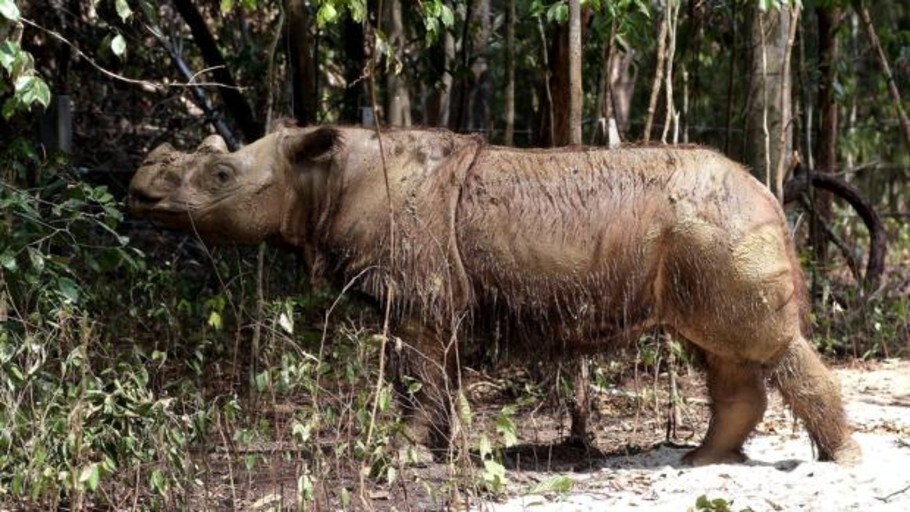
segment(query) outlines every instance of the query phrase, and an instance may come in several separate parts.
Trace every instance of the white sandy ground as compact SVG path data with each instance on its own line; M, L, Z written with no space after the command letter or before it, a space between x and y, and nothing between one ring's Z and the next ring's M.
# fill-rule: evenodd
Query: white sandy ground
M605 511L638 510L679 512L694 509L698 496L705 495L710 499L722 498L731 504L730 511L843 511L847 510L910 511L910 361L888 361L871 369L842 369L837 371L846 397L848 415L858 431L855 435L864 452L862 464L851 468L815 461L807 436L801 428L761 427L745 448L750 463L692 468L682 466L679 461L685 450L663 447L635 455L605 458L597 470L574 473L523 473L519 480L544 482L556 477L567 477L573 482L571 491L514 496L503 503L486 502L479 509L494 512L541 511ZM775 402L768 415L780 417L780 404Z

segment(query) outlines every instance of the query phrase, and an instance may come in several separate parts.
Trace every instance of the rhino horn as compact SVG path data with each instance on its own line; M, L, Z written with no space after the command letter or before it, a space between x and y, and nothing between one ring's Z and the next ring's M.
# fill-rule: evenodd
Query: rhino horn
M197 152L220 153L228 153L229 151L226 143L222 137L218 135L210 135L203 140L201 144L197 148Z
M175 148L169 143L163 143L152 150L147 157L147 161L149 162L162 160L176 152Z

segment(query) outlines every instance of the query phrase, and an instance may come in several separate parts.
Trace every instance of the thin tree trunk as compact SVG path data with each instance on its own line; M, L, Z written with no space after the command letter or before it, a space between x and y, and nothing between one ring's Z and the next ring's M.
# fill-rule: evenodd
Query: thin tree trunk
M756 177L765 183L779 197L777 171L783 161L783 169L788 169L791 157L792 139L791 106L787 73L784 68L789 65L789 55L792 44L791 30L794 19L790 8L760 10L756 5L753 11L755 15L751 32L751 45L754 49L752 53L749 98L750 109L747 113L747 132L745 138L745 161L751 168Z
M860 18L870 44L875 52L878 64L886 78L895 108L898 114L904 137L909 150L910 148L910 120L903 108L901 96L889 63L880 42L871 19L869 12L862 0L852 0L853 6Z
M472 10L472 33L470 39L471 61L470 86L468 100L468 115L467 130L480 132L490 136L492 88L493 86L486 55L487 47L491 34L491 17L490 0L473 0L474 6Z
M507 146L514 145L515 98L515 21L516 11L515 0L507 0L505 26L506 24L505 51L506 83L504 94L504 115L505 123L503 140L503 144Z
M292 100L294 116L298 123L302 125L313 123L316 119L317 106L316 87L316 72L314 64L313 43L310 31L310 19L306 6L305 0L285 0L285 10L288 20L287 27L288 43L288 58L292 80Z
M679 4L679 0L666 0L667 29L666 60L665 85L666 99L665 120L660 142L666 144L670 126L674 125L674 132L673 143L676 144L678 140L678 114L676 110L673 94L673 81L674 63L678 22Z
M643 136L643 142L647 144L650 140L652 127L657 105L659 94L663 80L664 63L666 58L665 47L669 28L668 17L669 13L665 10L661 22L658 38L657 56L654 79L652 83L652 88L648 106L647 115Z
M194 39L199 48L206 66L211 68L214 79L225 87L218 87L218 91L221 96L226 108L231 114L248 140L255 140L263 135L263 125L257 121L248 102L240 91L222 55L214 38L208 28L204 19L192 0L174 0L174 5L190 28Z
M387 76L387 92L386 117L388 125L397 126L412 126L410 93L404 64L402 60L404 56L403 46L406 42L402 17L402 13L400 0L388 0L385 4L385 13L388 41L397 62L391 63L390 70Z
M353 124L361 124L361 109L364 99L364 87L363 83L364 65L364 33L362 24L355 21L347 16L343 23L344 45L344 64L345 88L342 101L341 120L346 123Z
M617 25L614 19L611 23L609 39L603 51L601 70L596 104L595 117L598 123L598 127L594 132L591 139L593 144L610 144L609 135L610 120L613 116L612 81L613 64L616 51L616 31Z
M731 155L731 147L734 107L736 103L735 85L735 81L738 59L737 50L738 50L736 10L737 2L734 0L730 4L731 14L730 18L731 26L731 37L730 68L728 77L727 92L726 127L724 142L724 154Z
M551 74L552 76L548 55L548 44L543 19L538 16L538 30L541 41L541 55L544 73L543 82L546 104L542 106L540 118L541 118L541 123L538 135L538 145L543 146L552 146L555 139L554 112L555 110L553 99L553 93L550 82Z
M581 61L582 57L581 38L581 17L580 0L569 0L568 53L569 83L569 112L567 142L572 145L580 145L582 141L582 110L583 102L582 79L582 70Z
M792 117L791 79L790 67L791 55L797 29L800 12L799 7L790 7L790 24L783 59L783 64L781 68L781 83L779 100L780 104L781 121L779 127L777 157L774 186L773 190L777 197L779 202L783 203L783 186L786 170L785 166L791 158L787 135L792 133L791 121Z
M835 173L837 169L838 124L838 107L835 97L834 88L837 78L837 63L840 57L837 31L843 15L839 7L820 7L817 11L820 59L819 68L820 76L818 94L819 130L815 152L816 171L824 173ZM831 193L821 192L815 195L813 207L814 217L811 232L811 243L816 260L823 269L828 259L828 241L822 225L831 215Z

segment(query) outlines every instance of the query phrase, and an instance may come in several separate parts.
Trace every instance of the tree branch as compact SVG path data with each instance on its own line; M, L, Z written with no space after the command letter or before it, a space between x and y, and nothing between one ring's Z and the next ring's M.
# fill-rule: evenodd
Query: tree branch
M200 12L191 0L173 0L176 8L190 28L194 39L200 49L205 65L213 69L213 75L216 80L228 86L227 88L219 88L219 92L227 109L238 124L247 139L253 140L263 136L263 125L256 120L248 102L236 87L236 83L219 49Z

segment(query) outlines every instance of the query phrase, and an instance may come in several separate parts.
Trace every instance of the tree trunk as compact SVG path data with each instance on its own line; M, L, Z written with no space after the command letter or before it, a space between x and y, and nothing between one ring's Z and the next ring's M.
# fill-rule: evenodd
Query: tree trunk
M569 24L556 25L550 35L547 61L549 65L549 86L552 99L552 119L544 118L541 124L541 131L539 135L539 141L541 146L564 146L572 143L571 139L572 85L570 81L571 71L570 67ZM580 12L579 18L580 22L579 39L584 40L584 29L593 12L587 8ZM548 137L550 133L554 134L552 140Z
M298 123L305 125L315 122L317 110L316 81L316 71L314 63L313 42L310 32L310 19L306 6L305 0L284 0L288 21L287 27L288 33L288 59L292 80L292 100L294 116Z
M237 123L247 140L255 140L263 135L263 126L255 118L248 102L241 92L237 89L237 85L218 47L201 14L192 0L174 0L175 7L189 26L207 67L212 68L212 75L215 81L226 86L217 88L227 110Z
M515 0L507 0L506 13L505 59L506 77L506 82L504 96L504 117L505 123L503 140L503 144L507 146L514 145L515 98L515 19L516 13Z
M470 47L471 51L470 82L468 101L467 124L465 128L469 131L475 131L489 135L490 122L491 116L492 82L489 71L489 67L485 53L491 33L491 17L490 0L473 0L471 26Z
M819 43L819 70L820 76L818 94L819 129L815 151L815 171L823 173L834 173L837 169L838 118L838 106L835 100L834 87L837 74L836 64L840 56L837 34L837 30L841 23L842 15L840 8L834 6L817 8ZM819 218L813 220L811 241L816 260L823 269L827 258L827 238L821 224L831 217L832 197L829 192L820 192L815 195L813 210Z
M404 59L405 31L402 19L402 12L400 0L386 0L384 13L388 42L395 55L396 61L389 66L391 69L387 77L387 91L386 118L389 125L396 126L411 126L412 122L411 115L411 104L409 86L405 71Z
M771 9L763 12L756 5L750 33L752 52L750 66L749 109L747 113L747 126L745 160L756 177L763 182L778 196L782 193L777 188L774 174L783 157L783 168L789 168L792 151L791 105L788 81L784 70L789 50L790 32L792 16L789 8ZM778 134L783 134L783 145L778 142Z
M669 27L668 12L665 10L662 16L658 37L658 43L656 59L655 73L648 105L647 116L642 139L644 143L648 143L650 140L654 117L656 113L657 104L660 90L663 79L664 66L666 55L665 48Z
M343 29L344 45L344 73L346 85L342 101L341 116L342 121L349 124L361 124L361 109L363 105L364 91L362 76L364 72L364 40L363 25L348 17L344 21Z
M581 62L582 56L581 33L581 17L580 0L569 0L568 43L569 92L568 131L565 138L570 145L580 145L582 141L582 110L584 98L582 88L582 69ZM559 139L564 138L557 135Z

